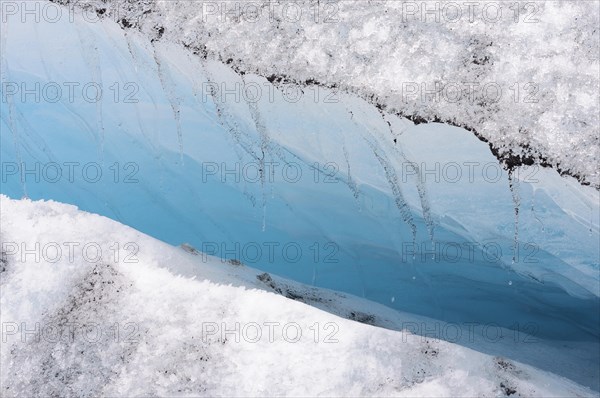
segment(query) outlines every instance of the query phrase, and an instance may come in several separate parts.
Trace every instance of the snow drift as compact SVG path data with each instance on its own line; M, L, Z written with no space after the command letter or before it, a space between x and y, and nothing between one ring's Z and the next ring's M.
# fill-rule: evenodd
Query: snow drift
M447 342L362 324L277 295L272 289L278 286L294 292L297 301L312 300L332 313L355 318L359 308L369 308L371 317L390 317L390 323L415 319L351 297L269 277L247 266L225 264L215 257L203 262L198 255L173 247L103 217L78 211L75 207L53 202L13 201L1 195L3 237L30 246L79 242L72 251L53 252L53 263L17 256L4 257L0 278L2 309L1 387L3 396L248 396L265 395L288 396L416 396L486 396L517 393L526 396L593 396L593 392L562 378L504 358L488 356ZM133 254L114 246L134 241L138 250ZM97 244L101 259L82 249L86 244Z

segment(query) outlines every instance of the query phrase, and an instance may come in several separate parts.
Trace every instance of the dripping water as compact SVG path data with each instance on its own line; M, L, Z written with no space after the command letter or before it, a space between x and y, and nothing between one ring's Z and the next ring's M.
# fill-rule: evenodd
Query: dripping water
M401 148L397 143L397 139L395 138L393 148L394 152L400 159L402 163L411 165L415 170L417 174L416 186L419 197L424 219L432 245L435 245L434 236L434 224L431 212L431 207L426 187L423 182L424 180L419 166L415 162L411 162L406 156ZM394 136L393 128L390 122L386 120L384 112L379 108L379 112L389 129L391 136Z
M531 209L532 214L535 219L541 226L541 232L544 233L545 231L545 227L543 223L539 217L538 217L536 212L535 209L535 198L536 188L537 187L533 186L532 197L531 202L531 206L530 211Z
M515 264L518 250L519 228L519 215L520 201L519 188L518 181L513 174L513 169L509 169L508 174L509 188L511 192L512 197L514 206L514 229L513 252L512 263Z

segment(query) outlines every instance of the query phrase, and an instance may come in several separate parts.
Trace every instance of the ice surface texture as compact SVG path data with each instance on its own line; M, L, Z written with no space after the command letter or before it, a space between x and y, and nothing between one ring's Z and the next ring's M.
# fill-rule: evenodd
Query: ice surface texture
M230 63L240 70L264 76L332 86L355 93L393 113L397 113L419 121L443 121L473 129L490 141L500 154L512 155L509 162L534 161L554 165L598 187L600 183L598 164L600 157L600 111L598 97L600 89L600 9L596 1L563 1L507 2L347 1L304 0L289 2L276 2L248 0L234 1L63 1L89 10L91 20L97 19L96 13L119 22L122 26L143 31L149 39L181 43L197 54Z
M518 168L509 175L490 152L488 146L463 129L436 124L416 126L406 119L386 113L355 95L304 86L301 98L292 102L286 89L298 94L299 85L275 85L257 74L240 74L222 62L206 60L167 40L154 40L133 29L125 30L109 19L92 23L77 14L71 22L67 13L61 22L31 24L12 18L2 25L2 81L43 87L52 81L64 89L59 101L50 101L50 94L9 95L1 110L2 192L13 198L54 199L109 217L175 246L187 242L197 248L309 284L345 291L402 310L468 328L467 323L496 324L508 330L528 331L545 345L517 346L510 355L598 389L598 191L558 175L553 169ZM235 90L236 85L262 88L260 101L249 101L242 95L224 95L223 89ZM89 82L102 84L104 94L101 101L85 101L81 89ZM505 345L489 344L480 351L507 353ZM71 101L66 82L80 83ZM109 269L117 284L127 282ZM279 244L272 257L268 248L273 242ZM295 245L302 250L297 260Z
M8 238L31 246L56 242L94 242L106 256L94 264L78 248L72 257L61 256L53 263L35 261L35 257L8 256L7 269L0 272L0 299L2 303L2 339L0 384L3 397L32 396L124 397L145 396L494 396L518 393L522 396L594 396L594 392L568 380L506 358L484 354L434 338L426 338L403 331L388 330L350 320L386 320L388 328L400 328L403 322L423 320L359 299L271 277L249 267L222 263L219 258L204 257L175 248L107 218L79 211L75 207L50 201L11 200L0 194L3 239ZM127 250L114 250L115 242L135 242L139 250L126 261ZM294 292L297 301L277 295L272 286ZM301 301L321 307L328 313L310 306Z

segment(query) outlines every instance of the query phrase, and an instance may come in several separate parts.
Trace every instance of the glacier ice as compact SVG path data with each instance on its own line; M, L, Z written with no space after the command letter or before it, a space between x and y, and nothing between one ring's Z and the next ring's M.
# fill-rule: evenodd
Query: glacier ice
M500 355L564 376L598 391L599 283L599 192L568 177L561 177L555 170L534 165L505 171L487 145L465 129L435 123L418 125L396 114L383 114L377 107L353 93L319 87L320 101L315 101L310 87L287 83L277 85L255 73L243 73L224 63L195 56L177 44L151 39L143 32L124 30L110 19L85 24L77 14L75 24L67 22L28 24L12 19L2 25L2 80L26 85L100 81L104 92L101 101L86 101L79 90L73 100L64 96L57 102L23 100L20 93L7 96L0 113L2 172L1 193L13 198L50 199L76 205L82 210L103 215L172 245L187 244L217 257L236 260L269 273L314 286L338 290L378 302L396 310L459 326L466 334L470 323L494 324L506 331L530 333L537 344L514 345L483 340L459 342L487 354ZM255 84L263 90L259 101L234 100L222 92ZM594 178L586 162L595 156L593 144L577 160L586 163L572 169ZM3 212L2 242L9 242L19 222L6 225ZM123 285L130 281L112 268L101 275ZM303 251L296 262L289 262L290 252L268 248L287 246ZM68 280L85 283L88 268L74 271ZM67 272L52 276L49 267L43 275L57 285ZM289 100L286 89L305 93L295 102ZM182 3L160 2L155 6L173 10ZM88 238L99 240L114 224L103 224L104 232ZM244 40L236 41L223 32L222 40L243 46ZM106 368L98 372L98 384L112 371ZM114 385L115 391L147 392ZM585 6L561 5L571 13ZM165 350L182 350L181 346L165 343ZM529 115L527 110L518 110L518 121ZM32 321L45 315L32 309ZM122 90L115 102L114 83ZM130 231L132 242L142 238ZM261 248L258 258L250 250ZM21 277L32 276L33 267ZM160 279L161 271L148 277ZM35 293L24 302L37 300ZM591 115L584 106L581 115Z
M486 0L476 2L376 1L297 0L288 2L261 0L243 0L232 2L182 0L170 1L150 0L146 1L56 0L61 4L84 9L87 21L97 22L100 17L110 19L127 28L139 30L153 40L164 39L182 44L200 55L230 63L243 72L280 76L299 83L314 82L338 87L379 103L390 113L397 113L421 121L439 120L473 129L492 143L498 152L508 156L528 157L555 165L597 187L600 183L597 167L599 113L597 95L600 85L600 34L597 29L600 13L595 1L524 1L508 3Z
M51 201L12 200L0 194L4 237L30 245L38 243L87 241L96 243L105 257L93 264L78 247L73 256L59 256L53 264L36 262L33 257L7 256L6 267L0 273L0 298L2 302L2 340L0 384L3 396L254 396L258 395L313 396L417 396L500 395L517 392L524 396L595 396L593 391L568 380L504 357L489 355L432 337L423 337L404 330L427 319L393 310L359 298L311 287L263 273L249 266L222 263L217 257L202 258L198 251L178 249L102 216L82 212L75 207ZM115 242L135 241L139 250L128 262L116 256Z

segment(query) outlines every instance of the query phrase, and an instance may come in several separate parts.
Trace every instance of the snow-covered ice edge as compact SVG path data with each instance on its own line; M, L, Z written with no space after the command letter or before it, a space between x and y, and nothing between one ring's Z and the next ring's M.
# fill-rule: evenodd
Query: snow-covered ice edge
M253 268L205 256L189 247L176 248L101 216L79 211L76 207L51 201L13 200L0 195L3 240L19 241L33 247L37 243L71 243L72 251L62 251L54 263L4 256L0 276L2 311L1 387L3 396L258 396L496 396L509 395L550 397L595 396L595 392L560 377L499 356L490 356L445 341L377 327L354 320L421 321L412 315L398 313L348 295L315 288L269 276ZM122 248L127 242L136 242L135 254ZM84 245L94 245L97 254L83 252ZM301 302L313 302L324 311ZM95 262L98 252L103 257Z

